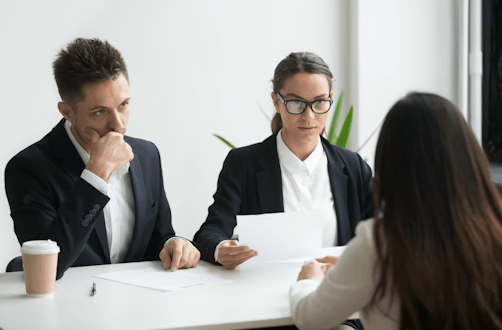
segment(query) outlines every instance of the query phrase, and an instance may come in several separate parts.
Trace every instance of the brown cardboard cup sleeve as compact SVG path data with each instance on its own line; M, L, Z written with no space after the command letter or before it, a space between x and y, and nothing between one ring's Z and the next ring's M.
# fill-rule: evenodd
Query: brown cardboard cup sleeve
M24 242L21 248L26 289L27 295L30 297L52 297L54 292L56 277L58 257L60 249L56 242L49 240L34 240L30 241Z

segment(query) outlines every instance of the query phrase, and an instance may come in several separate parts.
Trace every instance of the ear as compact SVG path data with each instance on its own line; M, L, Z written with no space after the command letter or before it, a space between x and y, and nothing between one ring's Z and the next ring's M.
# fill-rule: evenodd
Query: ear
M73 110L69 104L64 102L58 102L58 108L63 117L70 122L74 121L72 120L75 115L74 111Z
M272 91L271 95L275 109L276 109L276 113L277 113L281 112L279 110L281 101L280 103L280 101L277 97L274 91L273 93Z
M333 94L333 90L331 90L330 93L330 98L332 98L334 93Z

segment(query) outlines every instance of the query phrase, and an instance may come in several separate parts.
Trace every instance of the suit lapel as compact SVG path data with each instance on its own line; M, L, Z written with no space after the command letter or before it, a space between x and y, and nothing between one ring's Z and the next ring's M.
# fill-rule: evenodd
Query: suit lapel
M261 213L267 213L284 212L284 206L282 188L282 179L279 161L277 152L276 137L276 133L262 142L258 163L262 169L261 171L257 172L256 179L261 209Z
M146 196L145 183L141 164L139 161L139 157L135 154L133 159L130 163L129 171L134 198L135 206L135 219L134 230L130 246L126 255L124 262L132 261L136 260L134 251L139 252L144 250L140 247L141 239L143 232L143 222L146 221Z
M70 139L64 127L65 119L63 118L53 129L50 134L50 139L53 145L55 154L59 160L58 166L75 182L79 179L85 167L85 165ZM110 258L105 223L104 214L102 211L95 222L95 229L101 245L108 262L110 262Z
M345 245L350 239L350 223L348 214L347 197L347 192L348 180L347 175L342 172L345 166L329 142L323 138L321 138L322 143L328 159L328 171L330 179L330 183L334 201L335 212L337 217L338 241L338 245Z
M64 127L65 118L63 118L53 129L50 134L50 138L52 143L54 147L54 151L59 160L58 164L61 169L71 177L71 179L75 182L79 179L82 172L85 168L85 165L77 151L71 141Z

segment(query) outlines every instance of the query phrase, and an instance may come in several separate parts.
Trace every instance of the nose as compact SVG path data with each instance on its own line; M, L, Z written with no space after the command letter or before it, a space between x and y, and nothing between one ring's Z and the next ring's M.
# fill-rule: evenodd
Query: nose
M308 105L304 112L302 113L302 117L303 116L307 118L311 118L311 119L315 118L315 113L313 112L312 105Z
M110 130L116 132L121 133L125 133L126 127L126 121L123 115L119 111L115 110L113 111L112 111L109 117L109 120L108 125Z

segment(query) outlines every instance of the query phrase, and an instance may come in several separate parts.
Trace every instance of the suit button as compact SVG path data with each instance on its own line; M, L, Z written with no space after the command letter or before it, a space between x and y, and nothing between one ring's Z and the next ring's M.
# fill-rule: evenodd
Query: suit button
M88 227L89 222L86 220L82 220L82 224L81 222L82 226L86 227L87 225Z
M96 204L93 206L93 208L95 211L99 211L100 209L100 205Z
M89 213L91 216L95 216L96 214L96 210L92 209L91 209Z
M85 219L88 221L92 220L92 216L89 214L85 216Z

